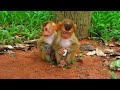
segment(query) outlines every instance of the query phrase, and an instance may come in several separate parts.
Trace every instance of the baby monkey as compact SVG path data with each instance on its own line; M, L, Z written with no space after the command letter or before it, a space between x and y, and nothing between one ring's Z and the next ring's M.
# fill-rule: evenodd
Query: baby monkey
M55 60L55 56L53 48L51 46L53 42L57 35L56 28L57 30L57 25L52 21L48 21L44 23L43 22L42 29L42 37L38 40L37 44L39 48L42 60L44 60L48 62L54 61Z
M55 50L55 54L58 65L58 66L63 67L66 65L70 64L71 62L75 60L75 56L77 51L79 50L80 46L80 44L76 36L75 37L75 33L74 33L76 29L77 25L75 24L74 23L72 20L68 19L63 19L65 20L61 20L63 21L58 23L60 27L59 28L57 35L57 37L54 41L52 45L53 49Z

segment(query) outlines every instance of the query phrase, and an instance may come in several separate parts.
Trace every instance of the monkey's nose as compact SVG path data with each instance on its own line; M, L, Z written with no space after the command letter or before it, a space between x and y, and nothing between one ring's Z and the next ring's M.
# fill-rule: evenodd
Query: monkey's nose
M66 24L64 25L65 29L65 30L69 31L72 27L72 25Z
M44 35L44 37L48 37L48 35Z

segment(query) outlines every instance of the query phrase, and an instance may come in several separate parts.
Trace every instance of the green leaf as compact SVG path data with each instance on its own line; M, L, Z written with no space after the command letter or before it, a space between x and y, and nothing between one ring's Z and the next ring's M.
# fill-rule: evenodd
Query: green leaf
M110 64L110 68L114 68L115 67L120 68L120 59L114 61Z
M73 60L72 59L71 64L75 64L75 60Z
M52 61L48 63L51 64L56 65L58 63L56 61Z
M114 61L110 64L110 68L112 68L116 66L116 62Z
M15 42L20 43L22 42L22 40L17 38L16 37Z
M116 66L120 68L120 60L117 60L116 62Z
M111 74L113 79L118 79L118 78L113 71L109 73Z

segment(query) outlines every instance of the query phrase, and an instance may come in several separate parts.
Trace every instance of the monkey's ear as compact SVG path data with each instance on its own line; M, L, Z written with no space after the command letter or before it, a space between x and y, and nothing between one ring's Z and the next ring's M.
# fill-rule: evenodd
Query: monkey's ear
M63 23L59 22L58 21L57 28L61 28L62 24Z
M56 24L53 22L51 22L52 28L54 30L58 29L56 28Z
M60 27L61 29L62 23L60 22L53 27L54 30L58 30Z
M77 25L75 23L73 27L74 29L75 31L77 29Z
M57 26L55 25L51 27L53 27L53 30L57 31L55 30L57 30Z

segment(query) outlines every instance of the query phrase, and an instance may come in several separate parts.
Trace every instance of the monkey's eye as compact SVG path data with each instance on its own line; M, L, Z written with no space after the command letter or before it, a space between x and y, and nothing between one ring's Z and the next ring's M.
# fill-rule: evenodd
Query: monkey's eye
M48 28L43 29L46 31L48 31Z
M42 31L48 31L48 28L42 28Z
M42 31L44 31L44 28L42 28Z

